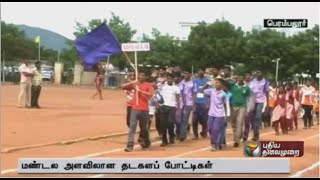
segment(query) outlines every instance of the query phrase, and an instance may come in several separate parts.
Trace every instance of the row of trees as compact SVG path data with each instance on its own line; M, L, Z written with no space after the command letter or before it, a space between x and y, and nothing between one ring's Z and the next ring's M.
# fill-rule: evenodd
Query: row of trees
M319 71L319 25L293 36L287 36L283 33L278 31L269 29L261 30L253 30L249 32L244 32L241 28L237 28L228 21L220 21L218 20L213 23L200 22L198 26L193 27L187 41L180 40L168 34L162 34L158 29L153 29L150 37L144 33L141 42L150 42L151 51L139 54L139 62L146 64L150 64L164 66L173 66L178 65L183 68L190 68L193 64L195 68L204 67L220 67L224 65L232 65L236 67L236 71L241 72L258 69L270 74L274 74L276 65L273 61L274 59L281 58L279 69L281 79L292 76L297 73L309 73L314 77ZM3 44L2 49L6 50L7 56L36 58L37 52L36 44L31 41L23 41L24 37L23 32L18 31L9 25L6 25L6 31L2 33L1 39ZM98 26L104 21L106 21L121 43L131 42L133 37L137 31L132 28L129 23L112 13L111 20L101 19L92 19L87 25L76 22L74 35L77 37L86 34ZM75 61L80 59L74 47L74 42L70 41L71 50L64 50L61 54L61 60L67 67L71 67ZM128 66L123 54L119 54L111 57L113 64L121 68ZM48 51L48 59L56 59L56 54L51 57ZM133 54L128 55L133 59ZM47 51L43 48L42 51Z
M1 48L2 54L5 59L9 61L18 61L22 59L38 59L38 44L33 41L35 40L28 40L24 32L19 30L17 27L11 24L8 24L2 21L1 22ZM58 52L51 49L45 49L44 47L40 47L41 59L45 59L50 61L54 61L58 58L57 57Z

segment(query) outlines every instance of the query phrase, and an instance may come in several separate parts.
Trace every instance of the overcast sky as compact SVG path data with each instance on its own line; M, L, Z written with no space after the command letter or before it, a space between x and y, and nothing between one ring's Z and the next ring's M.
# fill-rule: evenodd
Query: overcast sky
M308 19L309 28L313 28L314 24L319 24L319 3L226 3L156 3L154 2L146 3L63 3L59 2L55 3L10 3L1 3L1 19L9 23L30 25L28 26L38 27L56 32L69 38L74 39L73 35L75 22L87 23L90 19L99 18L111 18L111 11L126 21L130 23L131 27L138 31L136 37L140 36L143 32L150 35L152 28L158 28L161 32L180 37L185 37L189 34L189 29L181 26L178 22L197 22L201 21L212 22L223 17L236 26L241 26L243 30L247 31L251 30L253 25L263 25L263 19L268 18L288 18Z

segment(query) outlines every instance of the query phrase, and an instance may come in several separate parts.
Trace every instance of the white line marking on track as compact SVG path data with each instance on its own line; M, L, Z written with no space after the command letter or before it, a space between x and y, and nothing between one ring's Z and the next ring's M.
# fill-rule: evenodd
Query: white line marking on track
M303 174L316 168L319 166L320 166L320 161L317 162L306 168L302 170L295 173L294 175L290 176L292 178L297 177L301 177Z

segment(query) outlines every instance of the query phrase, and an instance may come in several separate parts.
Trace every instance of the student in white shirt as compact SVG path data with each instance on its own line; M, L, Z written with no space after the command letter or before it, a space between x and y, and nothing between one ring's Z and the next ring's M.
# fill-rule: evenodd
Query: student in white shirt
M18 107L21 108L30 108L31 104L31 89L33 73L28 63L26 62L25 62L19 67L20 77L20 92L18 98Z
M173 77L170 73L168 76L167 74L167 80L166 82L161 89L160 93L164 101L163 106L160 107L160 126L162 137L162 142L161 147L164 147L168 145L167 133L169 133L170 144L174 144L175 137L174 130L174 124L176 121L176 110L178 106L180 93L180 90L178 86L174 85L173 81Z

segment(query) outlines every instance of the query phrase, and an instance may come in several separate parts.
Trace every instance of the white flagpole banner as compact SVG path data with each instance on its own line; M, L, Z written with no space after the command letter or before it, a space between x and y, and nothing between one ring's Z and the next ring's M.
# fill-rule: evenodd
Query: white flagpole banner
M38 158L33 159L31 158L23 158L19 160L18 170L19 174L156 174L222 174L220 173L229 174L237 174L241 173L252 174L262 173L285 174L290 173L290 162L289 158L218 158L212 159L207 158L185 159L181 159L177 158L173 159L157 158L131 158L123 159L101 158L85 159L63 158L54 158L50 159Z

